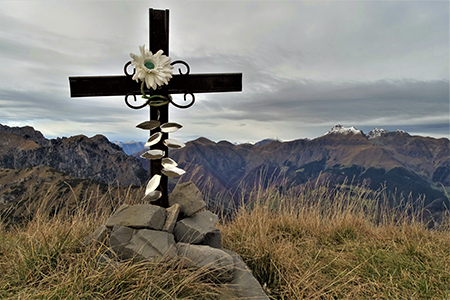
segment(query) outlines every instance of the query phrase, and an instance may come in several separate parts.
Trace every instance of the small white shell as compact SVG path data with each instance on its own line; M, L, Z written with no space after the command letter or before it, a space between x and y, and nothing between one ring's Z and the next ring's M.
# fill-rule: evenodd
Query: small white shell
M183 169L177 167L167 166L169 167L164 167L161 171L163 174L169 177L175 177L180 176L186 173Z
M165 140L164 141L164 145L168 146L167 147L176 149L185 147L185 144L182 142L178 140L174 139L167 139Z
M146 121L141 123L135 126L138 128L146 130L151 130L156 128L160 126L160 122L155 120L149 120L151 121Z
M176 167L178 165L175 161L170 158L163 158L161 162L162 166L165 167Z
M156 149L152 149L154 150L150 150L141 155L142 158L149 159L158 159L162 158L165 154L166 153L162 150Z
M142 201L147 201L152 202L157 200L162 196L162 192L158 191L153 191L146 195L142 198Z
M176 131L182 128L182 125L177 123L170 122L168 123L162 124L161 127L160 126L162 132L167 133L171 133Z
M161 132L157 132L150 136L150 137L147 142L146 142L144 146L147 147L151 146L156 144L161 140L162 134Z
M146 194L146 196L152 192L154 192L159 185L160 184L161 176L162 175L156 174L149 180L149 181L146 187L145 196Z

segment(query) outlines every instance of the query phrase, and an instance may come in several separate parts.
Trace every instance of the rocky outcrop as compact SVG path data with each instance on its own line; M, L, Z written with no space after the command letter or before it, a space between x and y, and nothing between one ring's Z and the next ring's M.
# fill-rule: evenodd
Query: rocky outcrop
M176 188L178 196L170 198L172 206L166 209L151 204L123 205L102 225L93 232L86 242L98 245L106 245L108 250L99 255L98 261L99 265L119 267L123 261L146 261L156 263L169 260L176 260L181 266L199 268L206 270L205 274L212 277L215 281L219 280L226 288L227 296L232 295L232 299L269 299L260 285L238 254L222 248L222 237L219 229L215 227L219 217L208 210L200 210L193 214L185 204L189 203L195 207L205 207L202 195L197 192L195 185L188 183ZM194 195L192 199L185 198Z
M101 183L125 185L142 185L148 178L148 174L137 158L126 155L119 146L109 142L106 137L99 135L89 138L83 135L74 136L69 138L45 139L42 134L31 127L9 127L1 125L0 136L0 168L17 169L38 166L47 166L64 173L81 178L91 178Z
M23 139L30 140L34 141L41 146L47 146L49 142L40 131L35 130L34 128L30 126L18 127L11 127L4 125L0 124L0 132L4 132L13 134L22 137Z

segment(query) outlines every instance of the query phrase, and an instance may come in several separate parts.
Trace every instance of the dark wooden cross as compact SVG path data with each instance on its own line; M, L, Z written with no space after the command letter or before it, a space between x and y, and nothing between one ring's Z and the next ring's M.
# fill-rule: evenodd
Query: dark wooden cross
M242 73L222 74L189 74L189 67L185 62L179 61L175 61L184 64L187 68L186 73L174 74L168 85L163 86L158 90L156 94L166 96L170 94L184 94L184 101L187 95L191 100L190 104L186 105L177 105L173 103L176 107L186 108L192 105L195 100L194 93L229 92L235 92L242 91ZM71 97L116 96L126 96L125 101L129 106L128 98L131 94L136 101L135 95L141 95L141 83L133 80L131 75L127 73L127 66L130 64L126 64L124 70L126 76L101 76L79 77L69 77L71 94ZM154 55L158 50L163 50L165 55L169 56L169 10L158 10L150 9L149 13L150 21L150 40L149 49ZM150 108L150 120L159 120L162 124L168 122L169 111L168 104L163 106ZM162 197L154 204L164 207L168 207L168 180L166 176L162 176L159 189L162 193ZM161 160L150 160L151 177L156 174L161 174ZM150 148L155 149L160 149L165 151L165 157L169 156L167 147L161 142L169 137L165 132L160 142ZM146 89L143 91L147 94L153 95L155 91ZM155 129L150 132L150 135L159 130Z

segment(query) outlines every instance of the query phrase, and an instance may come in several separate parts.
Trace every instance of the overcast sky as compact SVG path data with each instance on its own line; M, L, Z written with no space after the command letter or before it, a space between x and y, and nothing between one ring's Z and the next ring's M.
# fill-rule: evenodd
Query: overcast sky
M89 136L103 134L113 141L147 140L149 133L134 127L139 123L148 119L148 109L132 110L125 105L123 97L70 98L68 76L123 75L123 65L130 60L129 53L139 54L139 45L148 45L148 8L170 9L170 57L174 60L180 59L189 63L192 73L216 73L243 72L243 93L197 94L195 106L182 110L170 106L170 120L185 126L171 137L187 141L203 136L215 141L254 142L267 138L286 140L319 137L335 125L354 126L366 133L376 127L391 130L402 129L414 135L449 138L449 1L62 1L0 1L0 124L12 126L31 125L49 138L83 134Z

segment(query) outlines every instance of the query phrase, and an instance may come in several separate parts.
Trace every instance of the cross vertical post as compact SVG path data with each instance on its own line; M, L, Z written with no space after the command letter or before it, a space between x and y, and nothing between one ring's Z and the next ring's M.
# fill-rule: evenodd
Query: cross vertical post
M165 55L169 56L169 10L159 10L149 9L149 49L153 54L162 49ZM159 120L163 124L168 122L169 118L169 104L159 107L150 107L150 120ZM155 204L164 207L169 207L168 196L168 179L166 176L162 176L159 188L162 194L161 198L156 201ZM150 176L157 174L161 175L162 166L161 164L161 160L150 160ZM159 149L165 152L165 157L168 157L168 147L165 146L162 141L168 138L168 133L163 133L161 141L157 144L151 147L151 149ZM167 86L163 86L158 89L158 94L164 96L168 97L168 90ZM158 131L156 128L149 133L152 134ZM151 90L151 95L155 94L155 91Z

